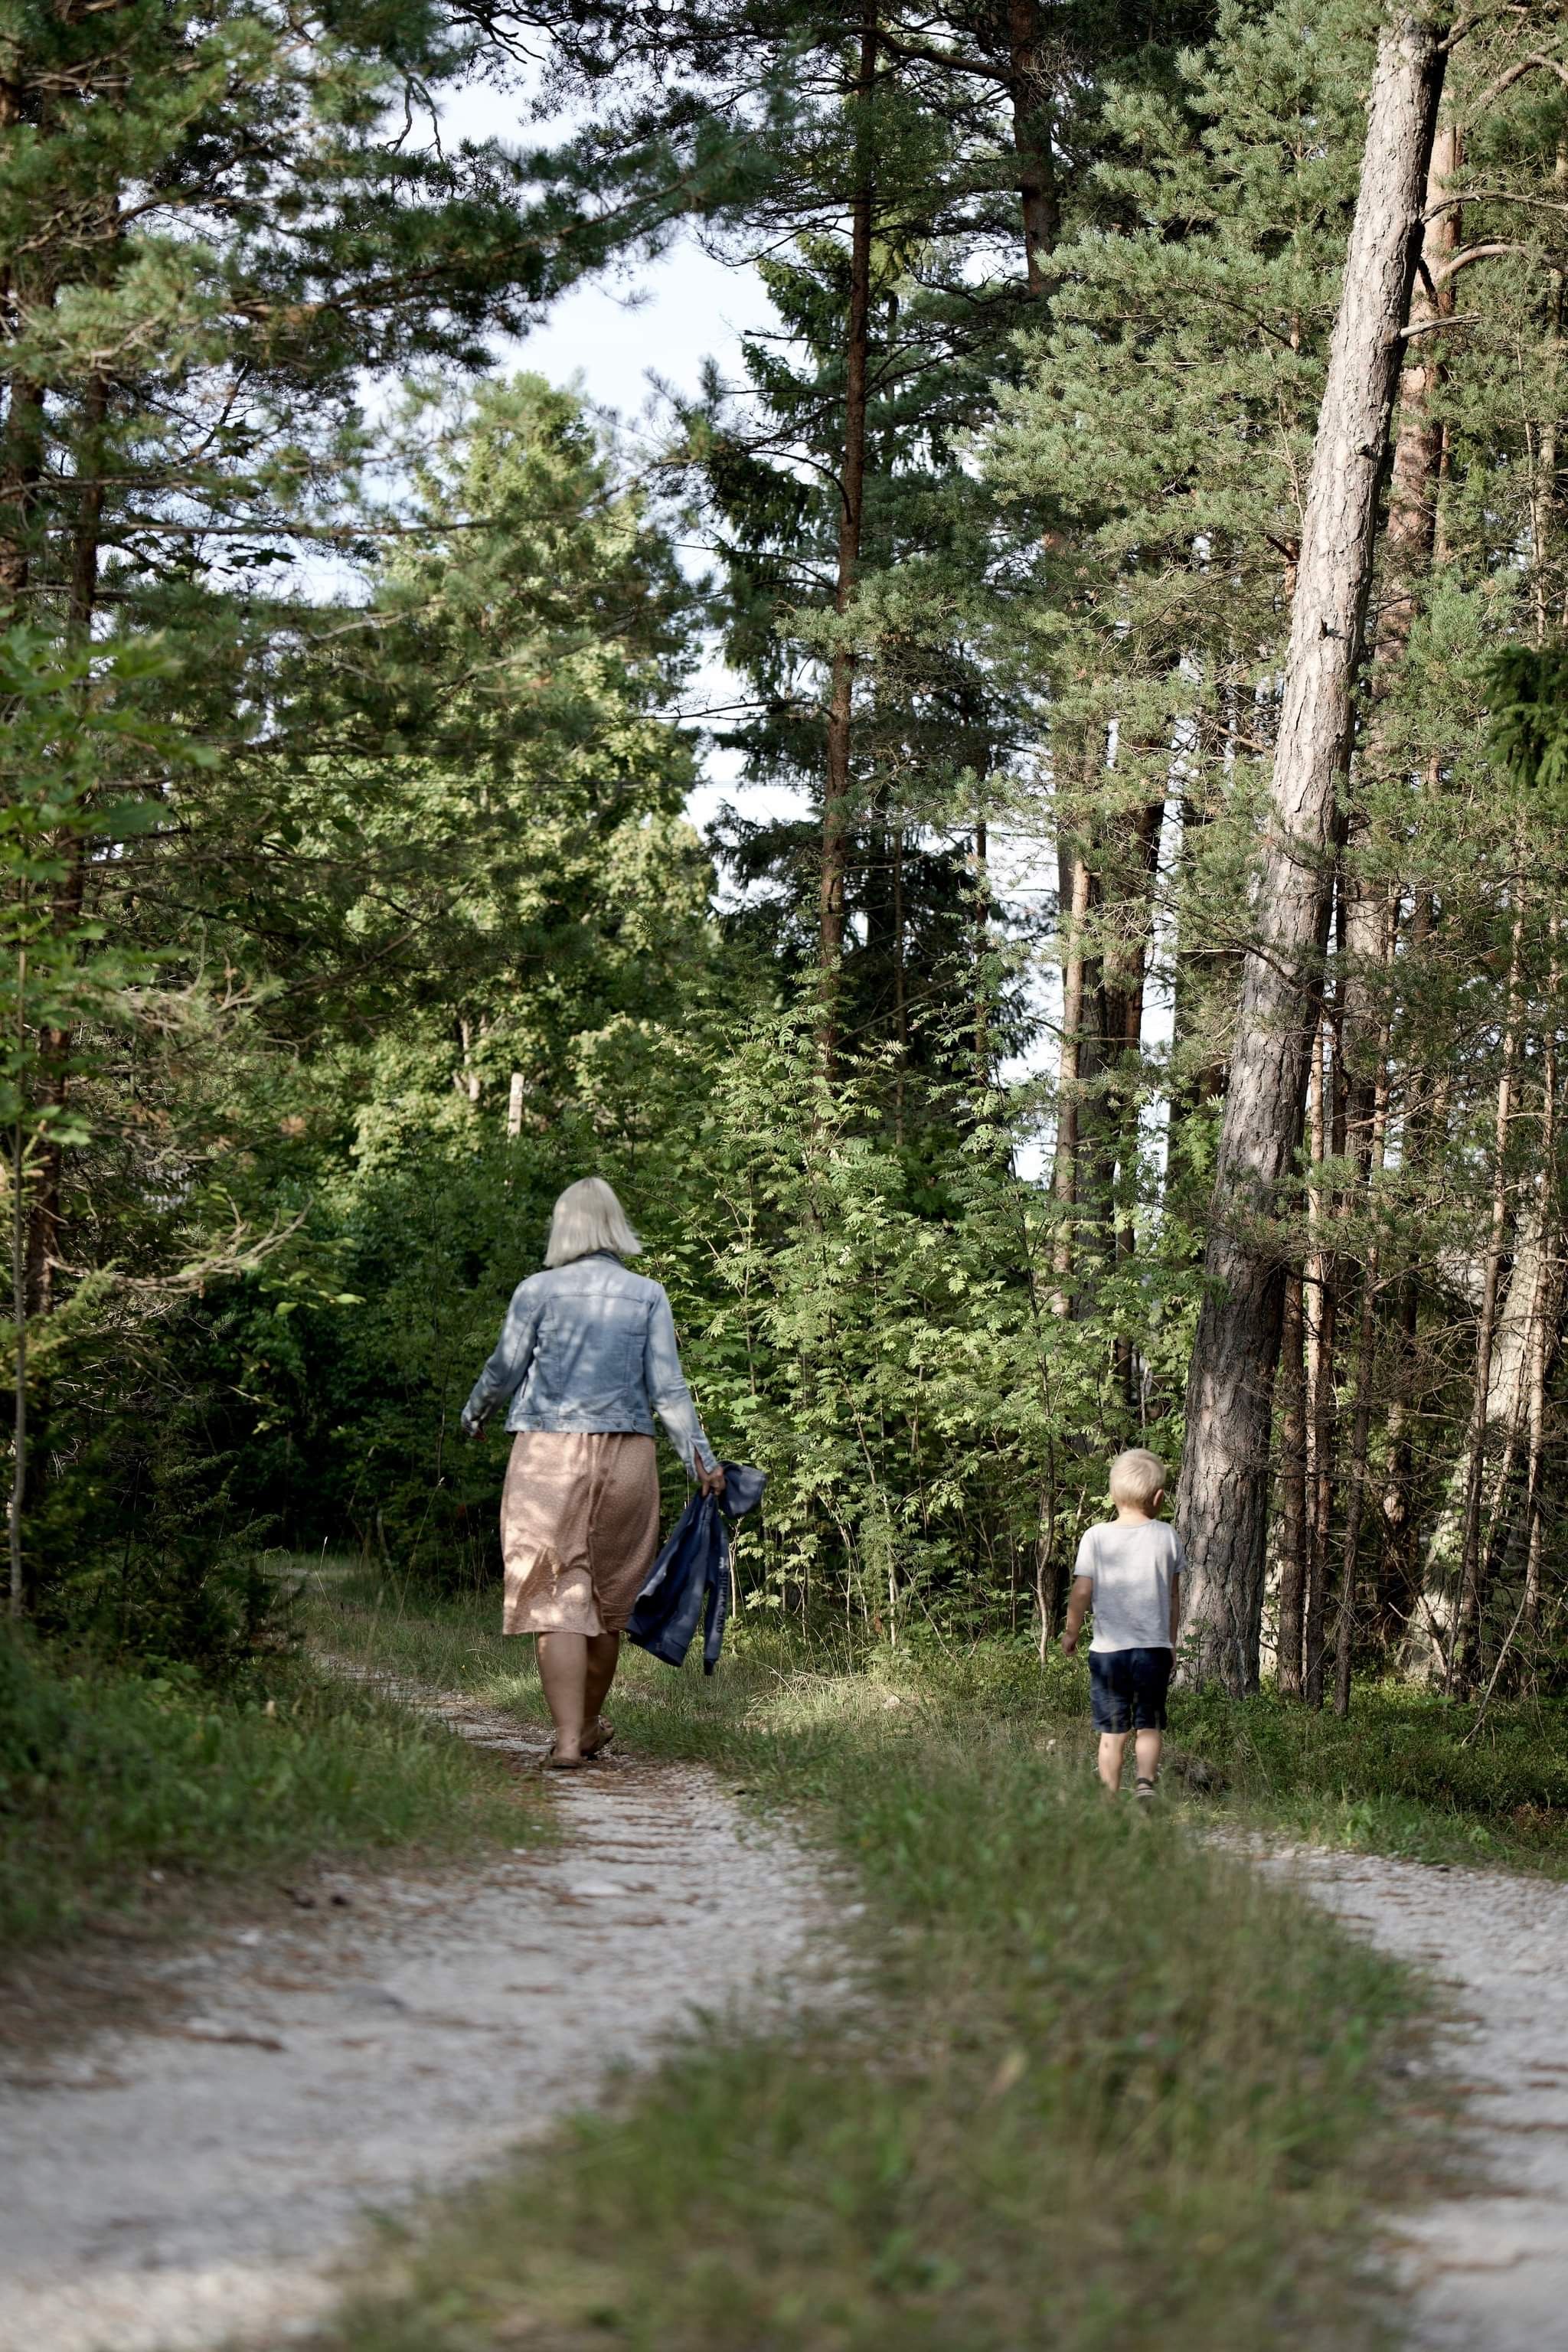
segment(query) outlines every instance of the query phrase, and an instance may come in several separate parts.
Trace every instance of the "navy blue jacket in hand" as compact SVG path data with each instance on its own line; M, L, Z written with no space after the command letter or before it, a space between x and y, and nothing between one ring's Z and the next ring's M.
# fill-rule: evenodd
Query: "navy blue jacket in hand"
M700 1621L704 1629L704 1673L711 1675L719 1658L729 1606L729 1519L740 1517L761 1499L766 1475L755 1468L725 1464L726 1486L723 1498L699 1495L686 1506L643 1587L626 1631L631 1641L674 1666L681 1665Z

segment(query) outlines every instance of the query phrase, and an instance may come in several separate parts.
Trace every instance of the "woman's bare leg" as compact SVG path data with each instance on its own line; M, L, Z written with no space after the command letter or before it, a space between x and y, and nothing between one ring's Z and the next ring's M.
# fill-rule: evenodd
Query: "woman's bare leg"
M588 1637L582 1738L586 1748L597 1747L600 1735L600 1711L612 1685L617 1666L622 1635L609 1633Z
M538 1664L542 1689L554 1724L556 1756L569 1760L581 1757L589 1667L589 1638L581 1634L560 1632L540 1634L537 1639Z

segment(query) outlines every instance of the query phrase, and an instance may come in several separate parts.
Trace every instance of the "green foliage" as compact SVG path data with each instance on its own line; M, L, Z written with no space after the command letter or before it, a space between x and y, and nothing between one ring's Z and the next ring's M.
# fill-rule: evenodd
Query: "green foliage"
M53 1478L28 1517L29 1574L43 1622L221 1670L246 1622L215 1601L230 1560L281 1529L300 1541L352 1535L449 1575L483 1552L464 1516L487 1484L483 1463L454 1463L449 1432L512 1286L534 1264L551 1196L607 1129L634 1151L671 1100L659 1064L710 961L705 859L678 812L691 778L690 747L660 711L687 659L690 605L667 542L573 400L528 377L489 387L473 406L411 393L395 446L418 487L423 534L370 580L371 603L308 613L263 675L230 662L199 683L203 696L268 694L276 718L267 745L165 776L160 824L91 870L92 920L68 941L46 904L42 932L74 974L77 1055L47 1097L74 1120L62 1218L93 1270L51 1318ZM174 633L158 677L189 699L195 636ZM83 824L102 844L102 743L93 741ZM506 1140L514 1073L523 1090L520 1136ZM216 732L223 711L211 698L193 714ZM59 856L58 815L46 814L48 856Z
M521 1792L452 1736L294 1660L277 1660L221 1699L178 1664L153 1675L128 1674L81 1654L70 1669L13 1635L0 1634L0 1946L58 1937L103 1908L138 1908L153 1900L148 1872L157 1871L186 1890L321 1855L421 1843L437 1850L535 1830Z
M1568 649L1558 647L1544 650L1515 645L1496 656L1491 673L1492 738L1499 758L1527 789L1533 789L1559 808L1568 792Z
M1120 1429L1166 1444L1175 1434L1168 1417L1132 1425L1106 1378L1105 1332L1163 1319L1173 1354L1193 1299L1185 1271L1152 1262L1105 1282L1102 1322L1090 1330L1050 1311L1050 1224L1037 1189L1017 1178L1003 1099L993 1097L976 1122L964 1079L967 1040L943 1056L954 1075L942 1093L928 1087L926 1124L901 1146L877 1117L890 1081L887 1059L869 1057L824 1087L805 1016L760 1024L715 1074L706 1144L712 1197L695 1211L666 1274L689 1336L687 1353L719 1444L771 1472L760 1578L742 1587L750 1607L822 1607L895 1640L921 1622L969 1634L999 1620L1026 1628L1036 1606L1037 1577L1051 1601L1085 1519L1101 1509L1107 1445Z
M456 1412L563 1181L595 1167L619 1185L675 1297L689 1368L717 1442L770 1470L770 1507L737 1564L745 1612L943 1641L1048 1617L1114 1448L1137 1438L1173 1457L1313 426L1358 168L1372 16L1353 0L1131 8L1105 0L880 28L871 90L837 16L717 0L678 12L607 0L546 18L548 90L582 125L551 155L397 134L443 81L504 68L492 26L409 0L300 28L226 5L16 24L16 130L4 160L15 368L0 444L0 599L10 617L7 927L33 959L26 996L0 976L24 1216L37 1451L26 1516L29 1599L42 1627L230 1676L259 1642L242 1564L259 1540L331 1541L452 1586L491 1572L496 1455L453 1446ZM1562 992L1547 670L1493 670L1500 644L1550 634L1563 603L1549 202L1564 106L1556 73L1507 75L1500 19L1455 51L1454 104L1477 97L1459 313L1410 350L1437 439L1440 560L1413 586L1389 558L1373 607L1408 628L1367 666L1326 981L1336 1045L1317 1175L1280 1246L1299 1265L1331 1219L1342 1313L1324 1412L1352 1428L1357 1283L1371 1299L1367 1652L1416 1645L1468 1470L1477 1243L1501 1190L1504 1276L1532 1216L1561 1222L1549 1137ZM708 383L637 465L568 394L489 367L487 343L583 268L657 247L683 216L728 256L761 251L781 331L747 342L744 388ZM795 816L720 825L729 898L684 815L698 746L673 713L710 621L754 699L729 740L749 782L798 793ZM812 1033L825 682L851 657L849 918L833 1084ZM855 593L840 596L848 198L866 188L873 217L867 487ZM1525 1412L1517 1397L1483 1429L1491 1584L1519 1587ZM1337 1560L1346 1504L1342 1446L1324 1545ZM719 561L700 588L683 564L694 531ZM1068 974L1082 995L1078 1036L1057 1041ZM1380 1171L1368 1138L1380 1075L1387 1091ZM1561 1439L1550 1366L1542 1461ZM1385 969L1369 909L1394 910Z
M83 907L83 870L89 854L113 855L156 819L147 800L105 791L150 757L170 757L177 748L172 731L153 719L148 706L166 671L154 649L125 647L97 659L86 646L65 652L46 632L16 626L0 637L0 699L7 716L0 763L0 1125L6 1132L6 1221L19 1242L41 1163L88 1139L91 1127L68 1088L100 1066L105 1034L135 1028L158 968L133 942L108 940L104 920ZM46 1343L59 1337L45 1326L37 1335Z
M1476 1709L1417 1689L1370 1683L1357 1687L1349 1720L1318 1718L1268 1696L1240 1705L1192 1695L1182 1700L1173 1719L1181 1746L1215 1767L1237 1807L1312 1838L1434 1862L1483 1861L1568 1874L1568 1746L1561 1700L1492 1705L1476 1730Z

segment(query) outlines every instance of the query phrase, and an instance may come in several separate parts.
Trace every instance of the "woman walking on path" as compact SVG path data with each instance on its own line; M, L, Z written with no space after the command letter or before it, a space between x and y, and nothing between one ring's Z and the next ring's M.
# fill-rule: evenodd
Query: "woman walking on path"
M571 1769L607 1748L614 1730L600 1712L616 1674L621 1634L658 1549L659 1509L653 1417L656 1411L687 1469L706 1493L722 1494L725 1477L698 1422L679 1362L672 1314L663 1286L629 1270L625 1262L642 1249L611 1186L591 1177L569 1186L555 1202L543 1270L523 1280L514 1293L499 1340L462 1412L464 1433L478 1439L496 1405L511 1398L506 1426L515 1433L500 1504L505 1577L502 1633L535 1635L542 1684L556 1730L548 1767Z

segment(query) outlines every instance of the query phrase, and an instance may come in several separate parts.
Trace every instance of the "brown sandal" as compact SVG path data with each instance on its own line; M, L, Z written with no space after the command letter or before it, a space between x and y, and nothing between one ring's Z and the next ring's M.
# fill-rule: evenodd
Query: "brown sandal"
M568 1771L581 1769L587 1759L584 1755L569 1758L559 1755L552 1744L542 1759L541 1769L545 1771Z
M614 1725L606 1718L601 1717L598 1720L598 1737L592 1744L583 1747L582 1757L584 1761L601 1756L608 1750L616 1736Z

